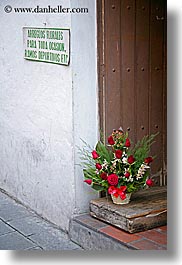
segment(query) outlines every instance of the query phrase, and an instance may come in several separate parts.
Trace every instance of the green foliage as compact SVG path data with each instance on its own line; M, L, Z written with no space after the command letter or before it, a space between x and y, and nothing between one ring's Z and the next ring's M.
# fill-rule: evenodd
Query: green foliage
M151 146L155 143L154 138L160 133L158 133L154 134L145 136L140 140L139 140L133 148L128 151L128 157L131 154L133 154L135 158L137 164L141 164L144 160L145 158L149 156Z
M99 155L101 158L102 159L107 159L105 160L109 162L111 161L113 157L113 153L101 142L99 141L96 146L96 150Z
M93 184L92 187L94 189L98 191L104 191L105 189L106 188L102 186L97 184Z
M90 166L94 167L95 164L92 157L91 152L93 149L92 147L83 140L81 138L81 142L82 141L84 145L82 149L78 146L77 145L78 151L78 153L80 157L81 163L80 165L85 168L85 167Z

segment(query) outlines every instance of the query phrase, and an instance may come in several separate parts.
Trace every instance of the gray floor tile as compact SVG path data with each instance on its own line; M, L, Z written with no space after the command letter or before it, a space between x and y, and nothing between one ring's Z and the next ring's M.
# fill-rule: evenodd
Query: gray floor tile
M71 249L76 248L77 245L73 243L69 240L67 235L61 231L50 228L49 230L40 234L36 234L29 237L32 240L37 244L42 247L43 247L44 250L54 250L52 249L58 250Z
M61 241L61 242L54 244L49 245L51 244L49 244L43 247L43 250L47 251L56 250L81 250L83 249L72 242L68 241Z
M11 203L12 203L12 199L7 195L1 192L0 193L0 205L6 204L10 202Z
M33 213L22 206L13 202L14 203L9 203L2 205L0 205L0 218L5 221L8 221L18 219L24 217L33 215Z
M26 250L44 250L42 248L37 246L38 247L33 247L25 249Z
M14 228L19 231L26 236L29 236L33 234L39 234L47 231L48 228L51 227L51 224L48 223L42 219L38 217L34 216L30 216L23 218L23 221L21 218L9 221L8 223Z
M7 234L8 233L16 231L10 227L10 226L6 224L2 221L0 219L0 236L3 235Z
M0 250L78 250L82 249L78 245L74 243L69 239L67 234L60 230L50 223L46 221L25 207L18 203L14 200L6 195L0 192Z
M37 245L33 243L29 240L24 237L20 234L16 232L15 232L0 236L0 250L24 250L28 248L30 248L35 246Z

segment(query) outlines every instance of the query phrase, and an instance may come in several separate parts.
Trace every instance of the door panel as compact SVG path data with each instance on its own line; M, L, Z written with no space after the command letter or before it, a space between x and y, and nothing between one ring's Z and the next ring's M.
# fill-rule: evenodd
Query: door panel
M109 18L108 20L105 20L105 25L104 44L105 48L104 52L105 60L105 88L106 86L105 93L105 131L112 131L112 129L117 128L121 123L121 119L120 115L121 111L121 104L120 100L121 96L121 81L120 77L121 67L120 59L121 55L121 40L120 36L121 28L120 18L121 0L116 0L114 1L105 1L105 16ZM119 113L119 116L114 114ZM114 111L112 110L114 106Z
M152 172L153 174L157 172L161 175L163 166L163 134L164 130L163 125L164 121L163 120L164 105L163 98L164 89L163 88L163 78L164 70L163 72L164 56L164 15L165 17L164 10L163 1L155 0L151 2L150 35L150 88L149 92L150 96L149 109L149 113L150 117L149 121L150 131L153 133L159 132L161 133L157 136L155 145L152 146L151 152L158 155L157 156L153 163L152 168Z
M136 56L136 74L135 78L136 104L136 139L141 139L145 134L146 136L149 132L149 81L150 69L149 65L150 55L150 0L138 0L136 3L136 46L135 50Z
M99 58L98 63L99 77L100 115L100 126L104 133L105 138L114 130L121 126L125 131L128 130L130 136L134 142L142 138L145 134L160 132L156 139L156 143L152 148L151 152L157 155L152 167L152 174L156 174L156 184L166 184L166 179L163 178L166 168L166 157L167 149L166 144L167 140L166 131L166 97L166 23L167 5L166 1L160 0L98 0L98 50Z
M121 82L121 94L120 103L122 107L121 120L121 125L124 130L130 130L130 136L134 141L136 137L135 132L135 107L136 109L135 102L135 98L136 94L135 87L135 33L135 1L131 0L129 1L125 0L121 2L121 30L120 34L121 42L121 59L120 57L121 65L121 76L120 74Z

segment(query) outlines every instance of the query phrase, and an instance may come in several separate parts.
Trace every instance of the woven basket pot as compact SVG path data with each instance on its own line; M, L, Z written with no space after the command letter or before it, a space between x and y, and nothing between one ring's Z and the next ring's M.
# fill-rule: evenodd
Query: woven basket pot
M121 204L119 205L128 204L130 202L131 194L133 193L128 193L127 192L126 197L123 201L120 197L121 196L116 197L111 194L111 197L114 204Z

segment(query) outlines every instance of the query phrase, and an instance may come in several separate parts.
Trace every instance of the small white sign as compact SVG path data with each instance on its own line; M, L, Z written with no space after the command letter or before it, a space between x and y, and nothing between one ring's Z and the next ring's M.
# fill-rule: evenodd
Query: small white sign
M70 59L70 30L68 29L54 28L34 28L24 27L23 30L24 52L24 58L28 60L29 60L52 63L62 65L69 65Z

